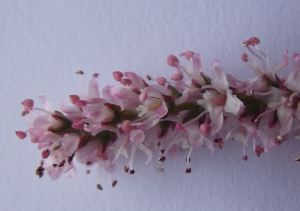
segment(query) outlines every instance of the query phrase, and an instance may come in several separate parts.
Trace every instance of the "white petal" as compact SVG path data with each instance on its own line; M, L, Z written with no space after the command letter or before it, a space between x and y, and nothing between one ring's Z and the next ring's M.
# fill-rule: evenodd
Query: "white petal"
M227 90L226 92L227 100L226 98L226 103L224 107L224 111L231 113L235 115L236 115L243 111L244 106L243 105L242 101L240 101L234 94L233 96L231 90Z

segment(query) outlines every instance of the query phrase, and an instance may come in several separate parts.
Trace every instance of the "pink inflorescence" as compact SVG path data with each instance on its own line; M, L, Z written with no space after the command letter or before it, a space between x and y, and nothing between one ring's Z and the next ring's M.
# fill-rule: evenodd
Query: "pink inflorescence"
M113 173L116 168L116 162L122 156L129 159L124 171L130 174L135 174L134 159L137 150L141 150L146 156L146 164L152 160L155 150L159 166L158 171L163 171L163 163L169 157L173 157L180 148L187 149L185 173L191 173L190 161L193 151L205 146L213 153L216 146L222 149L226 141L230 139L240 143L243 152L242 159L247 161L246 148L249 144L253 145L253 152L258 156L275 146L291 138L299 139L300 119L300 54L293 54L293 69L286 79L279 78L275 72L286 67L289 61L287 50L282 60L277 66L271 66L268 57L258 46L260 42L258 38L252 37L242 43L254 58L250 58L245 52L240 57L257 74L256 78L240 81L229 74L225 74L219 60L212 61L212 77L207 76L203 71L199 53L189 51L179 54L188 61L188 68L183 67L177 57L171 54L167 59L167 64L174 69L174 73L169 80L164 77L152 78L147 75L148 82L134 72L113 72L113 78L123 86L105 86L100 97L97 80L98 74L94 74L89 83L88 91L86 95L71 94L69 106L62 102L59 111L53 109L45 95L38 96L44 105L43 109L34 107L34 101L28 98L21 103L24 107L23 115L31 113L30 128L25 131L16 131L16 135L23 140L28 134L33 143L37 143L41 152L42 162L35 172L40 178L46 171L53 180L57 179L64 173L74 173L73 159L88 166L95 164L109 173ZM112 178L112 187L118 182ZM96 187L102 191L102 186L98 183ZM300 163L300 155L294 161ZM77 71L81 76L84 71Z

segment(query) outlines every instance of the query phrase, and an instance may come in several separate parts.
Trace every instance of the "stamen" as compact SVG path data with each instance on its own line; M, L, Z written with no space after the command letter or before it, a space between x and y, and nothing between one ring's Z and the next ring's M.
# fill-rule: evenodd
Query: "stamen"
M102 190L104 189L102 188L101 184L97 184L96 188L97 186L97 189Z
M264 72L266 72L266 69L264 61L261 57L257 54L248 46L246 46L249 51L257 58L261 61L263 66Z

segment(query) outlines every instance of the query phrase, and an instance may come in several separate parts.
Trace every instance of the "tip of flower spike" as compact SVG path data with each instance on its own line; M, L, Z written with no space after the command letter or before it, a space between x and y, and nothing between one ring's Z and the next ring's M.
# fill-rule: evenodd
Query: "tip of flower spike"
M242 55L241 53L241 60L244 62L248 62L248 57L247 53L243 53Z
M181 74L177 74L173 75L171 79L175 81L179 81L183 79L183 75Z
M186 58L186 59L190 61L194 54L194 52L192 51L188 51L184 52L178 55L183 56Z
M162 77L158 77L157 80L158 84L162 86L165 86L166 80L166 78Z
M254 46L260 43L260 40L256 37L253 37L249 38L249 40L252 46Z
M17 131L15 132L19 139L21 139L21 140L26 138L27 136L27 134L25 132L21 131Z
M174 67L178 65L176 64L180 62L179 61L177 57L173 55L169 55L167 59L167 64L172 67Z
M83 75L85 73L81 70L79 70L75 72L77 73L75 74Z
M114 73L113 71L113 78L117 81L121 81L121 80L123 77L123 73L119 71L115 71Z

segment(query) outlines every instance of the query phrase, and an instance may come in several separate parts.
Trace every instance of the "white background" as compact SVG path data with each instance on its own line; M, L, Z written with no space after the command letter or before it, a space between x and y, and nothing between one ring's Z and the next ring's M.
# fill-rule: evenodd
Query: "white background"
M298 0L223 0L196 0L192 1L168 0L129 0L125 1L109 0L71 0L26 0L0 0L0 105L1 135L0 148L0 210L56 210L182 210L300 210L300 166L292 161L300 152L300 142L291 140L265 154L259 158L253 154L250 146L247 150L249 158L247 162L242 161L242 150L239 144L228 141L223 150L216 149L214 156L206 149L197 150L192 156L192 174L185 174L185 150L177 158L165 160L165 172L158 174L156 158L148 166L144 166L145 154L139 154L135 160L136 175L128 175L123 172L124 160L120 160L119 168L114 176L119 181L116 187L112 189L110 178L105 173L101 176L103 191L96 190L97 175L94 169L90 175L85 175L85 167L78 165L75 177L70 180L66 175L57 181L53 181L46 175L40 180L35 175L35 171L40 161L40 153L29 139L20 140L15 136L14 131L27 129L27 119L19 115L22 109L20 102L27 97L37 101L37 95L43 93L47 95L56 109L62 99L79 92L78 76L73 73L80 69L86 72L85 81L95 72L100 72L99 82L101 87L114 83L110 74L116 70L125 71L132 70L142 75L163 76L170 76L172 71L165 62L169 54L178 54L189 49L201 53L204 68L209 75L212 59L219 59L225 71L243 79L255 75L240 60L240 55L244 50L241 45L242 41L252 36L258 36L261 41L261 46L270 56L272 65L278 63L281 59L285 49L289 49L290 55L295 52L300 52L300 5ZM286 75L291 69L291 65L284 71L280 75Z

